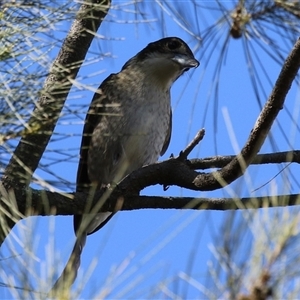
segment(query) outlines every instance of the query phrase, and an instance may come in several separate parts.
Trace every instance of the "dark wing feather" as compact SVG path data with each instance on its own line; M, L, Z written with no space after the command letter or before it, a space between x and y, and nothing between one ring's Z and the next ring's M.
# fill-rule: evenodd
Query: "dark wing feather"
M87 163L88 159L88 153L92 135L95 128L99 123L105 111L105 104L109 104L109 100L105 94L105 90L106 82L111 79L114 74L107 77L99 87L97 92L94 95L86 117L84 126L83 131L81 144L80 151L80 156L78 168L77 172L76 187L77 192L88 190L91 183L88 174L88 167ZM76 233L81 223L82 215L74 215L73 224Z

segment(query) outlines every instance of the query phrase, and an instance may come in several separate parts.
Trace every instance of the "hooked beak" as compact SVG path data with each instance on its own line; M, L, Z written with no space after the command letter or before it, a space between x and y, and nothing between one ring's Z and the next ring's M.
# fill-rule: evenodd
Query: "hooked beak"
M177 55L171 59L176 62L180 65L181 65L183 69L196 68L200 65L199 61L197 61L194 57L190 57L185 55Z

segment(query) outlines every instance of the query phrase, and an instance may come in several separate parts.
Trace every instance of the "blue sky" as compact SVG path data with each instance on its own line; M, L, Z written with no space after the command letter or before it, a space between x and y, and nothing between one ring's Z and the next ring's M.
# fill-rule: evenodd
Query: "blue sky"
M118 72L126 61L151 42L166 36L177 36L185 40L195 52L195 56L201 63L197 70L190 71L178 80L172 88L173 126L172 138L168 151L160 160L166 159L172 154L177 155L187 144L200 128L204 127L207 131L204 140L191 154L189 158L236 154L246 141L259 113L259 109L250 80L242 40L230 40L229 49L219 79L218 102L214 96L215 88L212 82L217 79L214 73L215 64L220 56L221 42L228 33L224 28L220 28L219 34L220 44L210 46L216 50L212 53L204 47L205 39L200 47L185 30L164 13L165 25L163 31L157 24L156 17L147 5L144 9L153 21L149 23L132 24L135 15L114 9L103 24L98 33L106 38L94 41L87 57L88 63L81 70L78 76L79 88L74 88L68 100L65 115L56 128L56 133L69 137L49 144L46 156L42 163L46 164L50 158L63 158L64 154L52 153L55 149L73 154L74 158L50 166L51 171L63 178L60 182L56 182L56 187L64 191L71 191L75 182L78 158L78 152L84 116L93 94L87 87L95 89L110 73ZM213 259L214 249L223 237L222 232L226 220L234 220L233 228L239 231L243 227L245 237L233 247L237 260L243 260L250 249L249 243L251 235L244 220L247 213L242 213L182 210L158 210L121 211L100 231L89 237L82 255L82 263L74 289L84 286L80 297L86 299L94 297L112 299L170 299L176 294L183 299L206 298L203 289L211 287L213 281L208 272L208 267ZM31 261L37 277L31 274L31 281L43 280L45 291L50 284L46 281L51 267L55 269L54 281L58 277L68 258L75 239L73 231L72 217L33 217L20 222L13 230L4 246L4 257L11 240L19 255L4 262L6 274L17 272L13 266L23 260L29 260L26 248L32 249L36 258ZM298 190L298 183L291 177L289 187L283 179L296 169L292 165L269 184L254 192L252 191L272 179L282 168L277 166L252 166L246 175L225 189L212 192L193 192L171 186L166 192L159 186L149 187L141 193L148 195L206 197L257 196ZM249 41L257 52L271 81L270 84L263 73L260 81L267 95L271 92L271 86L275 81L280 70L280 65L276 64L258 47L253 38ZM278 119L294 149L299 148L299 132L295 129L295 125L283 109ZM299 121L299 93L294 85L287 98L287 105L294 117L295 122ZM272 129L278 149L282 151L291 149L276 123ZM204 30L220 13L206 14L204 19L200 19L203 15L199 13L200 29ZM46 180L57 180L48 173L38 170L37 174ZM61 39L71 23L63 23L59 25ZM268 140L260 153L272 152L274 148ZM19 246L13 235L20 237L28 239L27 245ZM13 297L6 289L0 288L0 295L2 299ZM75 111L82 104L81 113L70 119L69 110ZM112 22L107 20L127 20L127 22ZM71 182L73 186L67 186L63 180ZM266 100L262 91L260 92L261 99ZM195 25L194 14L190 22ZM89 270L94 263L93 273ZM30 227L24 230L23 225ZM86 279L88 273L90 278Z

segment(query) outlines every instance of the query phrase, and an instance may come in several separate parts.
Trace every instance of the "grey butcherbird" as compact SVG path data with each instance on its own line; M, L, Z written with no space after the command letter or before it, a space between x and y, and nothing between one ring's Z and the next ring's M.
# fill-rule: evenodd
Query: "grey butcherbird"
M176 37L168 37L151 43L127 62L119 73L111 75L103 81L94 96L85 121L81 146L79 166L77 176L77 191L90 190L95 191L112 183L117 183L128 174L142 166L156 162L159 156L164 154L170 141L172 122L170 95L170 89L173 83L186 71L199 65L188 45L182 40ZM113 213L109 212L74 216L74 229L77 235L77 239L68 263L63 273L54 286L53 290L69 287L75 279L80 262L80 256L86 240L86 236L98 230L112 217Z

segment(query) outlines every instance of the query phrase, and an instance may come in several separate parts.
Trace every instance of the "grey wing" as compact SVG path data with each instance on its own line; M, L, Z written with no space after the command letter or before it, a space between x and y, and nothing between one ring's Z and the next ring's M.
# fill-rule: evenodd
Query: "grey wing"
M97 104L101 103L105 98L103 95L95 94L93 100L86 117L83 132L81 144L80 149L80 157L78 169L77 173L76 186L76 191L81 191L89 187L90 181L88 174L88 164L87 166L88 154L89 148L93 132L98 123L101 121L101 113L100 108L97 108Z
M91 184L88 173L88 154L92 136L95 128L101 121L103 115L105 104L109 103L109 99L105 96L105 88L106 82L114 75L112 74L101 84L97 91L94 95L86 117L83 132L80 150L80 156L77 174L76 185L76 191L82 191L89 188L90 184ZM74 215L73 223L75 232L77 231L81 223L82 215Z
M115 74L111 74L110 76L105 79L99 87L97 92L94 95L87 114L84 125L82 138L80 150L80 157L78 169L77 173L76 186L76 191L82 191L85 187L89 187L90 183L91 183L88 174L88 168L87 164L88 158L88 153L93 133L96 127L100 123L105 111L105 105L109 103L110 101L109 97L107 97L105 92L108 82L112 79Z
M170 143L172 128L172 111L170 108L170 116L168 130L166 136L166 138L161 151L160 153L161 157L166 151Z

